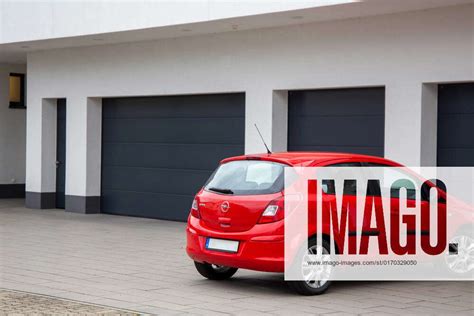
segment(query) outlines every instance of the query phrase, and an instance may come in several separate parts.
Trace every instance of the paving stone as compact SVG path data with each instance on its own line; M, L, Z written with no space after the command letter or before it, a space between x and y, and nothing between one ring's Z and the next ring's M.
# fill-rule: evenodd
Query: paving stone
M0 290L0 315L46 315L67 315L77 314L86 315L121 315L128 316L141 315L140 313L131 311L122 310L111 307L88 304L76 301L61 299L54 297L8 290Z
M129 310L156 315L253 315L346 314L378 315L385 314L445 314L451 311L459 315L474 315L474 282L335 282L327 294L315 297L296 296L284 283L282 275L241 270L229 281L215 282L204 279L195 270L192 262L185 253L184 223L99 214L91 215L67 213L62 210L28 210L23 207L24 200L0 200L0 288L57 296L65 299L46 298L80 309L105 308L97 305L112 306L114 310ZM10 315L39 314L48 307L39 300L1 300L9 309Z

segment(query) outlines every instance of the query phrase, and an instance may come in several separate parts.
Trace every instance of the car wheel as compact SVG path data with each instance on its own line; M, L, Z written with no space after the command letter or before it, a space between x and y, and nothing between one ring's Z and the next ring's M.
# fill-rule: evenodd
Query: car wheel
M195 261L194 263L197 270L202 276L208 279L213 280L223 280L231 278L237 271L239 269L230 267L198 262Z
M309 296L312 295L319 295L325 293L331 284L330 277L332 268L330 265L319 267L316 269L312 266L308 266L305 259L309 255L316 255L321 252L324 255L329 254L330 247L329 242L323 240L322 244L319 248L314 240L309 240L308 249L305 255L303 255L297 264L301 264L301 271L304 281L289 281L287 282L290 288L300 294Z
M456 276L461 277L467 274L471 273L474 268L474 240L472 232L468 231L460 231L448 242L455 245L450 246L450 251L446 253L444 257L445 263L445 267L451 276L456 277ZM455 255L449 253L454 251L458 254Z

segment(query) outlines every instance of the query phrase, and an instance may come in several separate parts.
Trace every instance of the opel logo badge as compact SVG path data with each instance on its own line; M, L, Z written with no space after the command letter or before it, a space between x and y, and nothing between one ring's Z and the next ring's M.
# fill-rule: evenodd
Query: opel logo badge
M222 203L221 206L221 210L224 214L225 213L229 210L230 206L228 201L226 201Z

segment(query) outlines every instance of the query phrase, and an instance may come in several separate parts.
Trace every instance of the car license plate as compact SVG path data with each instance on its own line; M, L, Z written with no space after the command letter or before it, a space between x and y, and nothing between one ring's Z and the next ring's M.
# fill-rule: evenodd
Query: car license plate
M210 250L214 250L218 251L235 253L238 251L239 241L220 239L211 238L207 238L205 248Z

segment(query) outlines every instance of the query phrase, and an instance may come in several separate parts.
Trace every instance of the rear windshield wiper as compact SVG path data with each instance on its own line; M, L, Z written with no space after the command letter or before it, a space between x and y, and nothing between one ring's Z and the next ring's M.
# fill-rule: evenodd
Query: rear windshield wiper
M234 194L234 192L232 190L223 188L209 187L210 188L206 188L209 190L225 194Z

